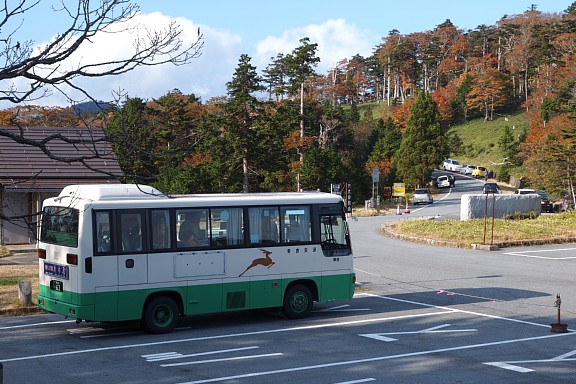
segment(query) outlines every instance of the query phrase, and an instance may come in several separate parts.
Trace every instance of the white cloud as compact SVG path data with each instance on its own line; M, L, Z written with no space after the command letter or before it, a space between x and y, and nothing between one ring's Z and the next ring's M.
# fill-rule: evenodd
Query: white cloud
M252 58L252 64L262 71L278 53L287 54L300 45L299 40L309 36L311 43L318 43L317 55L321 60L317 68L317 73L324 74L339 61L359 53L365 57L370 55L379 39L341 19L329 20L321 24L316 24L285 31L281 36L270 36L251 47L246 46L240 35L229 31L195 23L186 18L172 18L157 12L146 14L140 14L131 21L150 30L161 30L174 21L181 29L184 46L196 40L199 27L204 37L204 44L200 57L191 60L190 64L178 67L168 64L160 66L142 67L123 75L89 79L78 79L77 84L85 89L96 99L111 101L120 90L131 97L139 97L145 99L157 98L176 88L187 94L193 93L204 101L211 97L226 95L226 83L231 80L241 54L245 53ZM115 60L132 54L136 33L99 33L91 39L91 43L83 44L71 58L64 64L63 68L74 68L80 63L98 63ZM31 103L46 105L68 105L66 99L55 90L51 96ZM21 87L25 85L24 79L19 79L15 84Z
M256 45L256 56L254 60L259 69L264 69L270 62L270 57L275 57L279 53L288 54L301 44L299 40L305 37L309 38L311 43L318 43L317 55L321 60L317 68L317 72L324 74L337 63L343 59L348 59L357 54L367 57L372 54L374 47L379 43L379 38L371 34L366 30L359 30L355 25L349 24L343 19L331 19L319 25L315 24L286 31L280 37L270 36Z
M210 97L225 94L225 83L231 80L231 75L242 52L242 39L237 35L227 31L214 29L209 26L201 25L184 18L171 18L160 13L138 14L130 23L141 26L140 35L144 32L143 28L149 30L163 30L173 21L180 27L183 46L187 46L197 40L199 27L204 37L204 46L199 57L191 60L189 64L181 66L166 64L158 66L144 66L118 76L77 79L75 83L89 92L93 98L108 101L112 100L119 91L127 94L131 97L140 97L144 99L156 98L176 88L185 93L193 93L205 100ZM134 31L118 33L98 33L87 43L82 44L76 52L60 66L62 71L71 70L82 64L109 62L130 56L134 51L134 42L137 35ZM31 103L46 105L68 105L65 97L57 91L53 91L51 96ZM18 87L26 88L25 79L18 79L15 83ZM79 101L83 97L76 92L75 97ZM62 87L66 92L70 92L70 87ZM47 73L48 69L44 69L42 73Z

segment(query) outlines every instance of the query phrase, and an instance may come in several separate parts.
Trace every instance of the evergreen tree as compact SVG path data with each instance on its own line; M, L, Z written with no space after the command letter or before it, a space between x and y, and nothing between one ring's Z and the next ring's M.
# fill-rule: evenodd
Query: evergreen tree
M436 104L428 92L421 92L417 97L415 102L411 109L410 116L407 122L407 128L403 135L399 150L396 155L396 164L398 171L404 182L416 186L425 186L430 177L431 173L449 153L449 149L447 143L446 133L440 123L440 119L438 109Z
M157 144L154 135L147 118L147 107L143 100L139 98L129 98L117 112L113 113L104 126L108 140L111 144L122 171L126 177L126 181L137 182L150 182L156 180L159 171L154 161L155 148Z
M248 55L242 54L232 79L227 85L229 99L226 105L226 116L229 123L224 127L228 143L228 148L232 150L230 154L236 160L241 161L242 175L242 192L250 192L250 158L258 158L258 145L259 128L263 123L264 105L252 93L265 90L261 83L262 79L257 74L256 67L250 64L251 59Z

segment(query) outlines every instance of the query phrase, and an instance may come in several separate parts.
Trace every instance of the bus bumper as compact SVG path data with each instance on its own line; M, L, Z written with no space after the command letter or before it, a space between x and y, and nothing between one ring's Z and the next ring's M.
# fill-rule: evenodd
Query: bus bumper
M78 319L83 320L93 320L95 315L94 305L83 305L81 306L63 302L55 299L42 296L38 296L38 306L39 308L49 312L59 314L64 316Z

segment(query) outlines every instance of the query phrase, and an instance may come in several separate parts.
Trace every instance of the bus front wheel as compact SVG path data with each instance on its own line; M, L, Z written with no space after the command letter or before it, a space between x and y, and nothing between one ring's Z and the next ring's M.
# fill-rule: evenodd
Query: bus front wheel
M160 296L152 299L149 302L146 306L143 315L143 320L144 326L149 332L157 334L166 333L172 331L178 323L179 315L178 307L175 301L168 297Z
M290 287L285 293L283 305L283 311L286 316L291 319L298 319L308 316L311 311L313 304L313 299L311 290L307 286L298 284Z

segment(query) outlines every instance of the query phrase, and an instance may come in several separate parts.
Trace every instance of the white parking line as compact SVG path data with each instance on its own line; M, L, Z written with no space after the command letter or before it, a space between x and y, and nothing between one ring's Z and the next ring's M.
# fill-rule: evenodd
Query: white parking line
M542 363L551 363L571 361L576 361L576 359L568 357L575 355L576 354L576 350L575 350L550 359L534 360L514 361L498 362L494 362L484 363L484 364L522 373L525 373L535 371L532 369L523 367L516 365L519 364Z
M503 255L521 256L519 257L536 258L550 260L561 260L576 259L576 255L574 256L560 257L551 257L541 256L537 254L544 253L562 252L567 251L576 251L576 248L564 248L560 249L536 250L529 250L517 252L504 252Z
M565 333L561 334L555 334L543 336L504 340L500 341L459 346L455 347L430 350L408 353L394 355L380 356L369 358L336 362L324 364L295 367L291 368L257 372L200 380L185 382L178 384L200 384L218 382L246 378L263 376L276 374L310 370L368 363L403 358L436 354L447 352L465 350L493 346L546 339L558 337L572 336L576 333Z
M233 334L228 334L200 337L153 342L132 344L80 350L50 353L48 354L24 356L15 358L10 358L0 359L2 363L7 362L31 360L46 358L74 355L88 353L95 353L99 352L161 345L165 345L199 341L213 340L275 333L288 332L303 330L318 329L340 326L363 324L386 321L416 318L454 313L454 310L449 309L441 311L419 314L388 317L346 321L315 325L272 329L261 331L248 332Z

